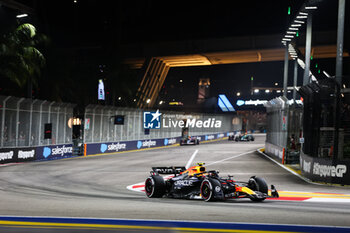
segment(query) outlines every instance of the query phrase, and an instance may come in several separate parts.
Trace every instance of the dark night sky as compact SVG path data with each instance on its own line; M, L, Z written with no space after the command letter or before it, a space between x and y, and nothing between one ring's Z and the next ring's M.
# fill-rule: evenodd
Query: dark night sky
M282 32L286 26L288 5L300 5L301 0L286 0L254 1L250 0L240 1L188 1L184 0L168 2L151 0L141 1L112 1L90 0L77 0L77 4L70 0L62 0L55 4L48 1L38 0L38 15L49 24L50 33L61 40L66 39L65 43L77 43L98 44L109 37L119 37L123 43L138 43L199 38L214 38L241 35L252 35Z
M169 41L179 40L230 37L234 36L284 33L289 19L287 13L288 6L292 6L292 13L298 10L303 0L272 0L216 1L187 1L183 0L168 2L152 0L138 1L77 0L76 4L73 0L62 0L54 4L49 1L41 0L33 1L23 0L24 3L33 2L32 5L36 8L40 26L43 31L52 35L59 44L70 45L100 45L107 41L119 39L123 43L145 43L171 40ZM318 11L321 16L314 18L314 30L320 30L335 29L337 20L336 16L337 8L337 1L324 1Z
M63 0L55 2L44 0L20 0L26 4L32 6L37 12L36 17L31 18L40 31L46 34L51 38L53 46L57 48L96 48L102 51L93 57L93 61L100 60L106 62L109 58L103 56L113 49L118 53L118 48L124 44L144 44L168 41L215 38L251 35L281 34L282 38L289 20L287 13L288 6L292 6L292 13L299 9L303 0L278 0L210 1L172 1L168 2L151 0L138 1L77 0L75 4L73 0ZM283 62L264 62L258 63L223 65L206 67L172 68L165 83L167 87L181 79L188 80L182 84L190 91L197 85L199 78L208 77L212 80L211 94L216 95L220 93L232 94L237 91L250 92L246 89L250 87L250 77L254 76L255 84L261 86L270 86L277 82L282 85ZM319 31L336 29L337 0L324 1L319 9L319 16L314 17L314 29ZM349 20L350 16L346 16L346 24L350 29ZM349 29L346 29L346 39L349 33ZM345 73L349 74L349 69L344 69ZM334 68L333 60L329 67ZM348 10L350 4L346 4ZM323 60L325 64L330 63ZM292 70L289 75L292 77ZM347 9L346 14L350 13Z

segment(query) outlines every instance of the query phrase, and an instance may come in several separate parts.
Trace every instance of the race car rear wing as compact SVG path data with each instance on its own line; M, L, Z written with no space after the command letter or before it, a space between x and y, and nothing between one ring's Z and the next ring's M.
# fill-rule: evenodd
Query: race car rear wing
M173 166L171 167L152 167L152 169L155 173L162 174L175 174L175 175L180 173L186 170L187 169L183 166L179 166L177 167Z

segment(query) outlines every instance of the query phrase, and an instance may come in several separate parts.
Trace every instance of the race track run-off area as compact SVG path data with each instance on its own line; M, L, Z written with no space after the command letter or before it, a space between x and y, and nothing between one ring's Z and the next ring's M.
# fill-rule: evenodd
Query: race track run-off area
M87 229L91 232L100 232L104 229L113 229L118 233L121 228L133 232L158 232L191 231L191 222L194 231L201 226L206 229L216 228L218 232L248 232L252 225L261 226L279 226L287 224L296 228L254 228L260 232L321 232L298 228L294 226L331 227L350 227L350 191L349 187L319 185L308 183L279 166L255 150L264 146L265 136L260 134L254 142L236 142L224 140L212 143L204 143L197 146L181 146L143 151L136 151L109 155L73 158L53 161L33 162L0 167L0 232L74 232L66 229ZM220 176L233 175L235 180L246 181L253 175L265 178L269 185L274 184L280 195L279 199L270 198L260 203L253 202L248 199L238 199L221 202L205 202L201 200L188 200L164 198L147 198L143 191L145 179L149 176L152 166L184 166L188 163L194 165L198 162L205 162L208 169L220 171ZM322 232L347 232L350 228L323 228ZM223 225L205 225L200 222L213 223L226 223ZM13 218L14 216L25 217L38 217L37 219ZM142 222L122 222L136 220ZM238 231L227 231L234 228ZM226 225L236 223L241 225ZM121 226L135 226L125 228ZM57 227L61 231L54 231Z

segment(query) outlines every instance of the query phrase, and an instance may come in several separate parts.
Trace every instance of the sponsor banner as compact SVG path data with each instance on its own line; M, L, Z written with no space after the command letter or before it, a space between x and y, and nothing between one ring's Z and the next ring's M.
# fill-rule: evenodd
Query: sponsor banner
M123 151L127 150L127 143L125 142L118 142L116 143L104 143L100 144L100 153L110 153Z
M127 141L108 143L96 143L86 144L86 155L114 153L118 152L141 149L150 148L173 145L179 143L180 139L180 137L176 137L172 138L152 139L141 140Z
M163 144L164 146L173 145L177 143L179 143L180 138L178 137L174 137L176 138L165 138Z
M17 155L17 162L21 162L32 161L36 160L36 148L32 147L34 148L18 148Z
M36 159L36 149L33 147L25 147L23 148L1 148L0 151L0 164L10 163L23 162L28 161L32 161Z
M214 134L210 134L212 135L204 135L204 139L205 141L212 140L216 139L216 135Z
M5 149L7 148L3 149L0 149L0 162L1 164L5 163L9 163L16 162L17 158L16 151L18 149L14 148Z
M344 160L338 160L334 161L331 159L321 158L315 157L311 157L301 153L300 158L300 167L303 175L313 181L317 181L329 183L333 183L346 185L350 185L350 161Z
M53 145L41 146L36 148L36 156L37 154L36 160L43 160L58 159L62 158L71 157L72 156L73 146L72 144L64 144L60 145Z
M86 155L105 154L120 152L125 151L142 149L151 148L174 145L179 143L182 137L170 137L172 138L152 139L139 140L129 141L125 141L109 143L92 143L86 144ZM194 136L201 141L204 141L218 139L225 137L227 134L225 131L225 133L205 135Z

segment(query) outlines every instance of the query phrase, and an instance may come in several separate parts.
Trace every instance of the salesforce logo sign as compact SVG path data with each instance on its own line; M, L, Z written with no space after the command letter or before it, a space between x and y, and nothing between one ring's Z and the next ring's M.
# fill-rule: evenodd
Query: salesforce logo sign
M43 150L43 154L42 154L44 158L48 158L49 156L56 157L62 157L67 155L71 155L73 150L72 146L71 146L61 145L63 146L48 147L44 147Z
M119 143L113 143L106 145L108 144L101 144L100 149L101 153L103 153L107 151L108 152L118 152L120 150L126 150L126 143L121 143L117 142Z
M105 144L101 144L100 149L100 150L103 154L107 149L107 145Z
M139 150L142 146L142 141L138 141L137 143L137 147Z
M48 147L44 147L43 152L43 156L46 158L51 155L51 149Z
M237 106L241 106L245 104L245 101L243 100L237 100L236 104Z
M139 149L143 147L147 147L149 148L155 146L156 146L156 141L152 140L147 140L143 141L138 141L137 144L137 148Z

